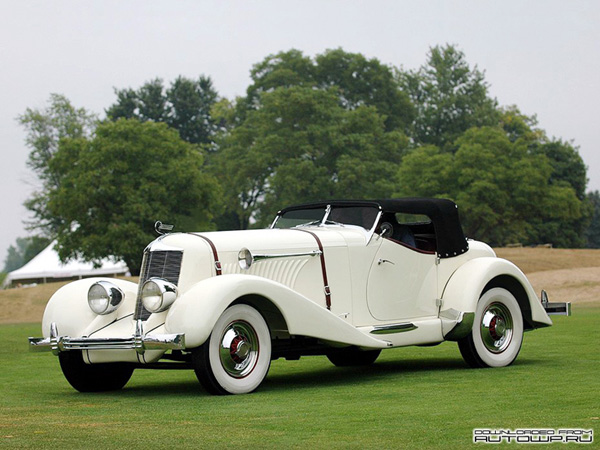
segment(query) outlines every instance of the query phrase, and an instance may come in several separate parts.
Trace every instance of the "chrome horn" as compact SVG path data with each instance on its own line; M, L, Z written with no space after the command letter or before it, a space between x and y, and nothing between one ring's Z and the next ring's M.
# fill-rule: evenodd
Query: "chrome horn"
M247 270L254 264L254 262L266 259L283 258L289 257L312 256L316 256L321 254L322 252L318 250L307 252L296 253L274 254L253 254L250 250L246 248L242 248L238 254L238 263L242 269Z

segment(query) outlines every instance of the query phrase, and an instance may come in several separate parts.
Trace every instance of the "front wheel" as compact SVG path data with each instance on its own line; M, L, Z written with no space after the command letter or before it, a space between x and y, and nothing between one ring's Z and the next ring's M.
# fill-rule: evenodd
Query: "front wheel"
M471 333L458 342L460 351L465 361L472 367L502 367L510 365L516 358L520 350L523 338L524 327L522 314L518 303L514 296L507 290L503 288L494 288L485 292L481 297L477 305L473 326Z
M124 363L114 363L86 364L83 359L82 352L77 350L66 351L59 353L59 362L64 375L71 386L80 392L100 392L122 389L132 376L133 371L133 367Z
M261 314L249 305L239 304L226 309L216 323L208 340L192 352L192 359L196 375L203 387L210 393L219 395L230 394L241 394L253 392L262 382L266 376L270 366L271 358L271 345L270 332L267 324Z

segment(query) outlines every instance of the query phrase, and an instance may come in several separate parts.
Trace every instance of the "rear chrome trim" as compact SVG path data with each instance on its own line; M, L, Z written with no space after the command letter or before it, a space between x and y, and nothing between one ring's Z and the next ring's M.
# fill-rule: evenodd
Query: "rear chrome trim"
M545 290L541 290L541 302L544 309L548 315L562 315L571 316L571 302L549 302L548 296Z

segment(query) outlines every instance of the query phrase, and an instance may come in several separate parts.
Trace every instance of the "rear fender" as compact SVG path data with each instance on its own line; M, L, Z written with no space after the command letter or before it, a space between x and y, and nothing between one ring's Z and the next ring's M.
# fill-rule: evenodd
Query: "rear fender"
M290 335L300 335L362 347L383 348L389 346L386 341L370 337L321 306L281 284L258 276L233 274L210 278L199 282L178 298L169 311L166 321L166 328L169 333L185 333L186 347L193 348L202 345L208 338L217 320L228 306L240 299L259 296L267 299L278 308L286 324Z
M481 257L469 261L455 271L445 286L442 296L442 307L440 313L442 319L444 336L448 339L457 340L469 333L471 327L458 327L464 318L471 319L476 309L478 301L484 291L493 287L502 287L508 290L515 296L521 308L526 325L529 329L553 325L545 311L533 288L523 273L516 265L504 259L493 257ZM445 320L444 317L454 320Z

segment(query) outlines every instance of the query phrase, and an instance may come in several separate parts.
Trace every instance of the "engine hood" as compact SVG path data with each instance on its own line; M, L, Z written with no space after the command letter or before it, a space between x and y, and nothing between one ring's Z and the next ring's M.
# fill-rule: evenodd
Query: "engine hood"
M353 243L365 245L366 241L364 233L351 229L340 229L336 227L308 227L303 229L311 232L309 233L300 229L266 229L210 232L192 233L175 233L162 236L152 243L149 247L166 246L183 250L199 246L204 247L207 240L211 240L219 254L233 252L238 253L242 248L246 248L253 252L276 251L308 251L318 249L317 241L311 233L317 235L324 248L343 247Z
M322 269L320 258L311 258L309 253L320 250L315 234L323 246L325 259L334 258L343 251L345 256L340 260L347 260L347 248L350 243L357 245L366 245L366 234L359 230L345 229L338 227L306 227L304 232L299 229L272 229L193 233L175 233L162 236L149 245L149 250L176 250L183 251L183 265L180 282L180 288L185 291L199 281L215 275L245 274L264 277L288 286L309 298L313 298L322 301L323 294ZM244 270L239 266L238 253L245 248L256 255L286 255L255 264L248 270ZM304 254L304 256L293 256L285 254Z
M199 234L211 240L219 251L227 252L232 251L239 252L240 249L247 248L253 252L272 250L294 250L317 249L317 243L315 237L309 233L300 229L261 229L257 230L229 231L201 233L189 233L193 236ZM338 247L347 245L347 241L341 233L334 229L320 229L316 227L304 228L318 236L324 248L331 247Z

